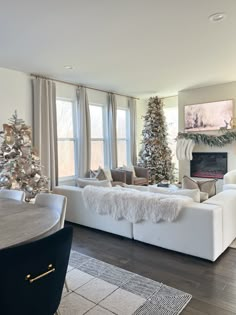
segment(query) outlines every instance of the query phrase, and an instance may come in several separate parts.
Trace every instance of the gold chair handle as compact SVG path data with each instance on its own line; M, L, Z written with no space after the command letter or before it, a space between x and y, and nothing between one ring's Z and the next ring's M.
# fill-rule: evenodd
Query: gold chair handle
M39 275L34 278L31 278L31 276L29 273L25 278L25 280L30 282L31 283L32 283L37 280L48 275L49 274L55 271L57 269L53 268L52 264L51 263L48 267L49 270L44 273L43 273Z

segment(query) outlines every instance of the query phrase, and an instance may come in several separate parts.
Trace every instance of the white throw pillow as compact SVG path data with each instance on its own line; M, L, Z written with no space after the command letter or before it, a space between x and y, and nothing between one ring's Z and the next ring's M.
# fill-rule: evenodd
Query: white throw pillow
M112 187L111 182L108 180L101 180L86 178L78 178L77 181L77 186L83 188L89 185L95 186L106 187Z
M111 170L109 169L103 169L106 176L107 180L112 181L113 181L112 175L111 174Z
M200 202L204 202L205 201L208 199L209 199L209 194L206 192L204 192L200 191Z
M200 190L198 189L171 189L158 187L148 186L150 192L159 193L170 195L179 195L186 196L192 198L194 202L200 202Z

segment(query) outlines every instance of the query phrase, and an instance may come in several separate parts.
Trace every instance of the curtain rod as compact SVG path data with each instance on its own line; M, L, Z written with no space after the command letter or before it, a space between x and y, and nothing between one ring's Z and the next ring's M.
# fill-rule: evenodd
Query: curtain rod
M32 76L38 78L36 77L40 78L54 81L56 82L65 84L74 86L79 87L84 87L89 89L98 91L108 93L112 93L120 96L133 98L134 99L139 100L139 98L131 96L127 96L127 95L117 93L96 88L74 83L61 80L51 78L35 74L29 74Z

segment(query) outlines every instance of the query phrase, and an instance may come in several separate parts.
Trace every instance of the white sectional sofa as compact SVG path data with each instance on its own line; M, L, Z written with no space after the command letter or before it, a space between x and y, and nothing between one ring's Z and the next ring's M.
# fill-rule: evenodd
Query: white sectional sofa
M129 238L133 238L133 228L131 223L125 220L121 220L117 221L109 216L102 216L96 213L90 209L86 209L85 205L83 200L82 193L83 188L76 187L70 186L59 186L55 187L53 191L54 193L63 195L67 197L67 202L66 221L75 223L89 227L101 230L123 236Z
M101 215L97 214L91 209L86 209L82 196L82 188L67 186L59 186L54 189L54 193L65 195L68 199L66 220L72 222L112 233L168 249L214 261L219 257L236 237L236 190L226 190L222 192L202 203L192 202L183 207L178 218L173 222L165 222L153 223L148 221L144 221L134 224L124 220L117 221L108 215Z

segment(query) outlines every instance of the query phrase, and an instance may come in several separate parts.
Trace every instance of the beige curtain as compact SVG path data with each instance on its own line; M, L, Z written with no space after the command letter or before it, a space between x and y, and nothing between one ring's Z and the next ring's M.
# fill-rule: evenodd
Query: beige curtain
M116 98L115 94L111 93L108 93L108 142L109 158L110 168L117 168L118 163L117 152L117 138L116 123L117 111L116 113L117 107Z
M130 153L131 163L134 165L138 164L137 163L137 157L136 138L136 99L132 98L129 98L128 101L129 110L130 114Z
M79 154L78 161L78 171L79 177L85 177L88 173L90 169L91 163L91 139L90 118L89 105L86 88L84 87L79 87L77 90L78 115L79 137L78 150Z
M41 161L42 169L43 174L49 177L49 189L52 190L58 183L58 163L57 140L57 130L56 107L56 88L55 83L50 80L39 78L35 78L33 81L33 144L36 149L39 153L39 157Z

